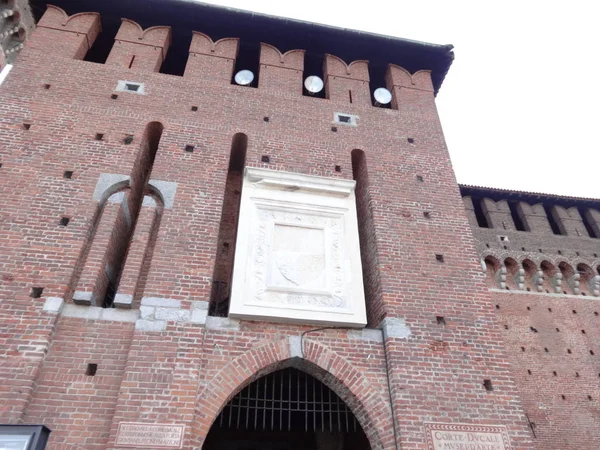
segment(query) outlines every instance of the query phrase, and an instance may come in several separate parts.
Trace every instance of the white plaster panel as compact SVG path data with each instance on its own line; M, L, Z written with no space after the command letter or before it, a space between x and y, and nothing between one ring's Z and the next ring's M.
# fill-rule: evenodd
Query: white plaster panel
M243 185L229 316L235 318L362 327L366 324L366 318L354 191L355 181L329 178L247 167Z

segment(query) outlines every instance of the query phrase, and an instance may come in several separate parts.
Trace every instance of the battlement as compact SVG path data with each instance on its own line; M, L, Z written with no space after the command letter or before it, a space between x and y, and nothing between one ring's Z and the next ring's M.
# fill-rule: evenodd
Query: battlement
M311 75L322 76L324 83L324 97L331 100L363 107L380 106L373 98L373 91L380 87L387 87L393 94L392 108L397 109L402 103L403 89L414 89L427 96L434 96L436 81L431 77L436 68L422 68L412 73L407 69L416 63L406 57L407 68L402 67L390 60L384 63L380 60L375 62L376 67L371 67L369 61L343 59L325 51L316 57L321 59L321 65L315 65L314 50L300 48L285 51L274 42L261 42L254 46L238 36L234 36L213 40L206 30L190 30L185 32L188 42L187 62L183 64L181 45L177 48L173 57L167 55L173 42L172 26L152 26L145 28L132 19L122 17L105 59L99 62L137 71L158 72L172 65L184 68L179 74L186 79L221 84L232 84L234 72L243 69L254 70L255 80L250 87L291 96L312 95L302 87L304 79ZM28 51L38 51L42 56L87 59L92 54L102 53L92 49L96 45L107 45L109 36L104 33L98 43L97 38L101 32L101 14L97 12L79 12L69 16L65 10L50 4L39 20L38 30L32 35L27 44ZM309 50L311 54L310 63L305 62L305 56ZM180 29L177 33L180 45L182 33Z

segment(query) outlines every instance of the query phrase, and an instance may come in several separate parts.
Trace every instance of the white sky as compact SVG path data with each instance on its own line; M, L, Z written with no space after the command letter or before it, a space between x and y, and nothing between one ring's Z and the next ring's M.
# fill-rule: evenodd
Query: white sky
M459 183L586 197L600 198L600 184L596 179L600 169L600 157L597 128L600 116L597 111L600 100L600 2L592 0L508 0L500 1L453 0L370 0L366 1L286 0L239 0L209 1L205 2L280 16L440 44L454 44L456 58L437 97L437 103L454 167Z

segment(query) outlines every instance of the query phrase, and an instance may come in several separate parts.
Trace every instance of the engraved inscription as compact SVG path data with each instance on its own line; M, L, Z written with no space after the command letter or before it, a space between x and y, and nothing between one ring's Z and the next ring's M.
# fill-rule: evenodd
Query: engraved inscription
M465 424L441 423L424 423L428 450L512 450L509 439L506 427L502 426L485 426Z
M156 424L125 422L120 422L115 445L118 447L139 448L160 448L181 449L183 444L183 440L185 425L169 424Z

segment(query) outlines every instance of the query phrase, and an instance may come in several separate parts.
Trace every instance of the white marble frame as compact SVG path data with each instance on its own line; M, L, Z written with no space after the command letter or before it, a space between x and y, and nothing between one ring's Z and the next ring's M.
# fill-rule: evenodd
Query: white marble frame
M366 324L366 317L354 190L355 181L254 168L246 168L241 201L229 315L233 318L362 327ZM301 240L302 229L323 230L323 275L310 262L321 263L321 252L305 254L300 250L287 251L287 246L278 258L277 269L285 278L283 283L272 283L276 256L273 249L276 225L296 227ZM316 279L322 280L316 288L308 286ZM315 245L306 245L314 251ZM303 246L289 244L293 248Z

